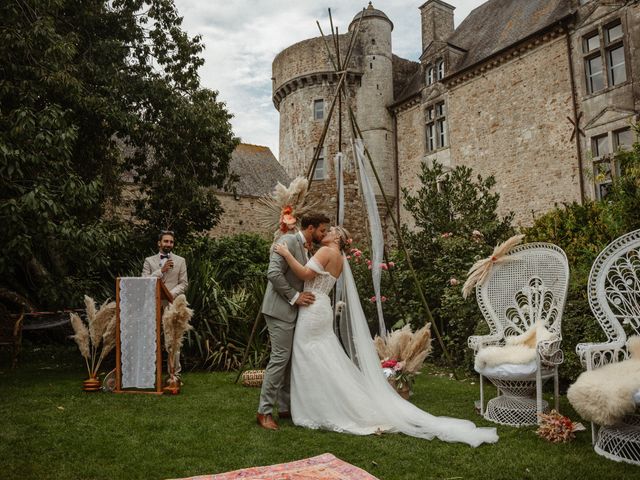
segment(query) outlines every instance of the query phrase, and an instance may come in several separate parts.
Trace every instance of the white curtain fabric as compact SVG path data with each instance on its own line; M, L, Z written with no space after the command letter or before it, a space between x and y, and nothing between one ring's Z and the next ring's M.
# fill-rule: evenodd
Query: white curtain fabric
M121 355L122 388L155 388L156 361L156 286L157 278L149 277L125 277L120 279L120 333Z
M384 245L384 240L380 218L374 191L369 179L365 163L366 159L364 151L364 146L361 139L357 139L354 143L354 149L358 172L363 195L366 205L372 239L371 245L372 275L378 317L379 329L379 334L382 338L386 335L386 331L381 302L380 288Z

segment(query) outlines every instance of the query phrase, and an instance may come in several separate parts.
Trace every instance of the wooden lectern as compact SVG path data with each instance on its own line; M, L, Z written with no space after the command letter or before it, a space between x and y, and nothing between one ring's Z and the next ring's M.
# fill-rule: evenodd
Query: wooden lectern
M155 367L155 386L154 390L144 389L122 389L122 357L121 320L121 285L123 278L119 277L116 280L116 378L115 393L135 393L162 394L162 327L161 323L162 317L162 304L164 299L170 303L173 301L173 296L164 284L160 279L156 279L155 292L155 333L156 337L155 354L156 358ZM140 277L147 281L152 281L153 277ZM128 278L127 280L136 280Z

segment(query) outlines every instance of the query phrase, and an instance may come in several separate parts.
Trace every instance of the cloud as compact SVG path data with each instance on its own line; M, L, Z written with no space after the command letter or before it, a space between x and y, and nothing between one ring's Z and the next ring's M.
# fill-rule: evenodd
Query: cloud
M232 124L235 132L244 142L269 146L277 158L278 145L279 116L271 100L271 64L277 53L292 44L319 35L316 23L318 19L326 35L330 31L327 7L331 7L334 24L342 32L346 32L352 19L369 2L350 0L340 0L336 6L313 0L175 0L179 14L184 17L183 28L192 36L201 35L205 46L205 64L200 71L202 86L219 91L219 98L233 115ZM418 8L424 2L412 0L379 0L373 2L374 7L384 11L394 24L392 39L394 54L416 61L421 52L420 14ZM484 0L461 0L448 2L456 6L455 17L456 26L474 8Z

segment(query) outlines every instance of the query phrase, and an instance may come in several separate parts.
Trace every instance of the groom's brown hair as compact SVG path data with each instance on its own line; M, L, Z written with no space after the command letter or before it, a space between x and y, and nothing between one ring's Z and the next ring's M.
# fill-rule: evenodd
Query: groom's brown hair
M302 230L306 230L309 225L313 226L316 228L318 228L320 224L329 224L330 220L325 214L317 213L312 213L310 214L304 215L301 219L300 223Z

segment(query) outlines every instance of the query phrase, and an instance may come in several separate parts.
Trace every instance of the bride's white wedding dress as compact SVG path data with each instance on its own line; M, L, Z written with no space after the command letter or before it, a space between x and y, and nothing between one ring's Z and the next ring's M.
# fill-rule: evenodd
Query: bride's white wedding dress
M300 307L293 344L291 382L291 410L293 422L297 425L315 429L323 429L362 435L384 432L402 432L409 435L429 439L436 437L446 442L463 442L475 447L483 443L492 443L498 440L495 428L478 428L470 421L444 417L437 417L423 411L401 398L385 379L364 317L348 262L344 260L343 276L346 290L346 306L342 314L348 316L350 333L349 358L333 330L333 310L328 296L337 280L327 272L313 258L305 265L319 274L313 279L306 282L304 290L314 292L316 300L310 307Z

